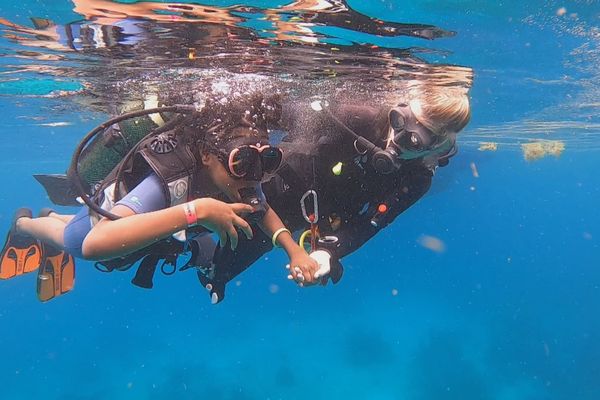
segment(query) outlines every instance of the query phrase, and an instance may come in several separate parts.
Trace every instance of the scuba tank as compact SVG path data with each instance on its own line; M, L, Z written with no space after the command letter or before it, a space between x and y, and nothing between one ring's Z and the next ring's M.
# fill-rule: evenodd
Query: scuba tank
M76 199L81 195L69 177L72 173L73 168L77 168L77 173L87 194L91 193L98 184L103 181L106 177L140 141L166 125L172 126L173 120L178 120L173 112L165 112L166 107L159 108L143 109L147 104L158 105L158 102L146 102L142 105L138 102L131 102L123 108L124 114L118 117L120 122L110 123L114 118L100 125L96 130L102 127L82 150L79 155L76 167L72 164L66 174L35 174L34 178L44 187L50 200L55 204L63 206L78 206L82 204Z
M136 117L124 120L109 127L99 135L85 148L80 157L79 164L79 174L88 187L92 187L103 180L114 167L126 156L129 151L149 133L163 125L168 118L161 116L161 120L153 119L149 114ZM145 109L135 105L125 106L124 113ZM155 120L159 121L158 125Z

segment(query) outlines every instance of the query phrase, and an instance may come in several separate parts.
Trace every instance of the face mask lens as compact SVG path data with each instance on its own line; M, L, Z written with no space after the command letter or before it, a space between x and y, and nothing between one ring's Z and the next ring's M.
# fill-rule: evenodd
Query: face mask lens
M248 146L243 146L236 149L230 154L229 161L229 169L231 173L235 176L240 178L246 176L253 168L253 167L258 160L259 155L257 150Z
M410 141L413 147L417 148L421 147L419 141L419 140L416 135L412 134L410 136Z
M390 125L395 132L399 132L403 130L405 126L405 122L404 117L400 111L394 109L390 111L389 115L389 119Z
M262 157L263 169L265 173L272 173L276 171L279 167L281 163L282 159L282 151L276 147L270 146L262 151L261 155Z
M401 134L397 134L393 141L402 148L413 151L417 151L422 150L423 144L420 139L418 135L412 132L404 132Z

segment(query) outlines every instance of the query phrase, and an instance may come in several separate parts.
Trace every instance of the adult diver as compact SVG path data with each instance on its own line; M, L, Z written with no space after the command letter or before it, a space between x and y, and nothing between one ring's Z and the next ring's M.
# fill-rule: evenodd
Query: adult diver
M456 136L470 121L470 107L466 89L437 86L427 86L415 91L409 100L394 106L371 107L346 103L332 104L316 101L311 104L312 112L298 114L297 109L309 109L308 104L285 107L282 118L283 128L288 134L284 142L280 143L284 156L282 164L273 177L261 186L267 200L291 231L302 232L300 242L301 246L310 238L310 247L322 266L320 283L325 284L329 277L335 284L341 277L343 270L339 260L359 248L429 191L436 168L446 165L457 150ZM242 238L235 250L211 246L205 241L194 246L197 256L190 264L198 267L198 277L210 294L213 303L224 300L226 284L273 248L273 242L265 235L258 233L251 239ZM213 248L214 254L212 261L207 261ZM297 280L301 285L305 285L300 274Z

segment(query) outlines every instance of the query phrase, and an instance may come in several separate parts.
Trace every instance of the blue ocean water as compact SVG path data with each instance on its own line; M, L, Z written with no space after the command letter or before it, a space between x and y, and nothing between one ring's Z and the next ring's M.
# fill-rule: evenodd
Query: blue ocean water
M346 258L344 279L336 286L301 289L285 280L284 253L273 251L233 282L223 303L213 307L192 271L156 277L154 290L146 291L130 285L131 273L100 274L88 263L78 261L76 288L71 293L41 305L35 297L35 274L0 282L0 378L3 399L164 399L494 399L596 399L600 397L600 321L597 312L600 301L600 214L596 209L600 179L596 171L600 139L598 111L600 44L600 5L593 1L541 1L486 3L470 1L349 1L349 5L361 13L390 21L430 24L458 34L432 42L414 37L400 38L400 46L442 49L427 56L432 61L468 66L474 70L475 80L470 95L474 118L459 139L460 151L447 168L438 169L431 192L358 251ZM56 114L56 99L28 96L14 89L18 85L6 78L0 85L3 114L0 207L0 226L8 230L14 209L23 205L36 209L49 205L42 188L30 176L35 173L65 171L74 147L83 134L103 120L104 116L68 108ZM30 16L42 16L64 23L79 19L71 2L0 1L0 17L26 25ZM563 141L565 148L561 155L526 161L520 145L541 131L542 139ZM441 239L447 249L436 253L420 245L423 234ZM479 151L478 142L499 142L498 151ZM255 1L251 6L270 7L283 2ZM17 45L3 39L3 51ZM49 122L66 122L58 126L42 126Z

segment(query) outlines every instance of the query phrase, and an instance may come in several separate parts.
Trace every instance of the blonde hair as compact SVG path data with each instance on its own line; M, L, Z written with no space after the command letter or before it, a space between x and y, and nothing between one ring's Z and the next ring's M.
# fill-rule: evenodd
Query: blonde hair
M420 123L437 135L443 135L449 133L458 133L470 122L471 114L469 101L466 88L460 87L428 86L416 89L413 93L409 102L411 109Z

